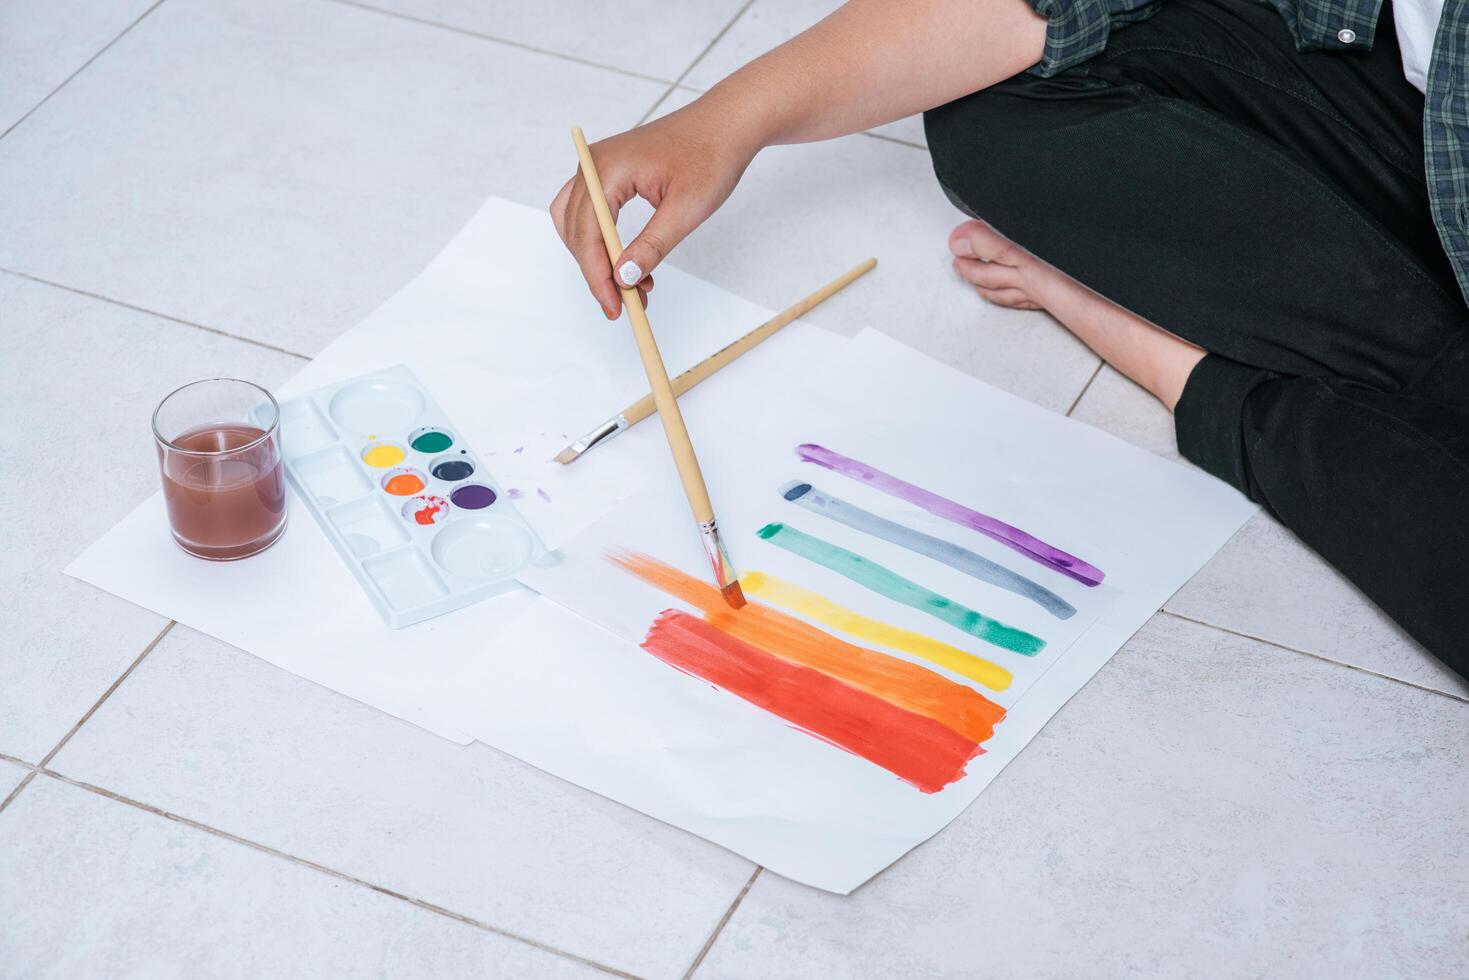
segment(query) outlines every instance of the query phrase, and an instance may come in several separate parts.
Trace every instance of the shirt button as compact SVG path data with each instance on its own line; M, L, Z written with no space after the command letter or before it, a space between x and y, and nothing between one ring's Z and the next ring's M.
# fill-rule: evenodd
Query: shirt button
M1338 40L1344 44L1350 44L1354 43L1357 37L1356 33L1350 29L1342 29L1336 35Z

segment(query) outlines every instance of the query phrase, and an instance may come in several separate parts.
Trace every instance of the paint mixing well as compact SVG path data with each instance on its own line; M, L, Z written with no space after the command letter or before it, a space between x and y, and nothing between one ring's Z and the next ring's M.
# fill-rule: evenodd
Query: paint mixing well
M282 446L289 480L391 628L403 627L518 587L513 576L546 553L535 533L411 371L402 365L317 390L281 405Z

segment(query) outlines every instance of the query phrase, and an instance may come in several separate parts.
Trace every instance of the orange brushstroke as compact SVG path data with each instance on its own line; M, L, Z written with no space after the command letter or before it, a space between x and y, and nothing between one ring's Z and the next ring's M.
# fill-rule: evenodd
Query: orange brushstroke
M609 556L610 561L666 593L700 610L710 624L731 636L789 662L812 668L901 707L934 720L976 743L988 740L1006 710L966 685L951 680L919 664L845 642L793 616L752 600L738 612L729 607L714 587L652 557L634 552Z
M985 750L934 719L905 710L888 700L838 680L822 672L776 656L732 636L713 624L680 610L666 610L653 622L641 647L679 670L700 678L795 725L802 730L882 767L926 793L934 793L963 776L967 762Z

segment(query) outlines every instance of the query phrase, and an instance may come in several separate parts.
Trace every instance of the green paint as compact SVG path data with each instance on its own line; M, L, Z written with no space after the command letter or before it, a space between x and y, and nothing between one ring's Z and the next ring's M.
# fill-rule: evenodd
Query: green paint
M438 431L428 431L419 436L410 444L414 450L423 453L434 453L441 452L453 446L453 439L446 433Z
M1026 656L1034 656L1046 646L1045 640L1027 632L1001 623L931 591L857 554L814 537L781 523L771 523L760 529L758 536L787 551L828 568L880 595L921 611L984 641Z

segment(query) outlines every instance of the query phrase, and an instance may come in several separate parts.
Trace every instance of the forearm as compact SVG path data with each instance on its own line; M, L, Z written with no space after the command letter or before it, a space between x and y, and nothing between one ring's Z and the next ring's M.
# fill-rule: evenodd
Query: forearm
M1039 62L1045 41L1046 21L1023 0L851 0L825 20L735 72L684 111L718 117L732 137L750 145L752 152L764 146L827 139L860 131L940 105L1003 80Z

